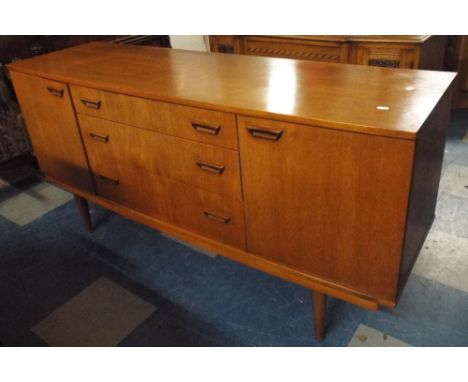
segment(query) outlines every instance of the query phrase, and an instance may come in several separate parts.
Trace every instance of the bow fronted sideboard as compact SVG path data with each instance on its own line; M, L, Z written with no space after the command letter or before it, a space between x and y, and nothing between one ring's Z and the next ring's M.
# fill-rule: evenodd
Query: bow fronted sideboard
M398 68L441 70L444 66L448 37L439 35L302 35L213 35L209 37L211 51L216 52L252 55L256 56L279 57L306 60Z
M85 225L91 227L86 201L96 203L115 212L197 246L311 289L317 340L324 336L326 294L373 311L380 306L395 307L434 217L451 101L452 73L346 65L275 58L182 51L148 47L90 43L8 65L39 164L48 180L74 193Z

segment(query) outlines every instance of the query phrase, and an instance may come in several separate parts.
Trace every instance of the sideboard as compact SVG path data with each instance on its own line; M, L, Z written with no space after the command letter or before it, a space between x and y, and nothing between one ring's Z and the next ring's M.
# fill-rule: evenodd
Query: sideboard
M151 47L90 43L7 65L40 165L47 179L73 193L85 226L92 228L86 202L90 201L194 245L303 286L312 290L315 337L324 338L326 295L375 311L379 306L395 307L434 217L449 114L454 73L382 68L260 57L183 51Z
M219 36L211 35L210 40L210 48L212 52L243 54L260 56L279 57L318 61L355 64L386 67L420 69L441 70L443 66L447 36L415 35L367 35L302 35L229 35Z

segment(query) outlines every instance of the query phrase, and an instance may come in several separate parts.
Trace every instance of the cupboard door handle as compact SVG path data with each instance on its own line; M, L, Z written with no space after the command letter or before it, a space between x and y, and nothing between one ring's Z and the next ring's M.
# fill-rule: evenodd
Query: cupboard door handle
M103 181L107 183L113 184L114 185L118 185L119 183L119 179L117 178L113 178L105 176L100 174L99 176L101 179Z
M196 161L197 166L202 170L205 171L210 172L215 174L220 175L223 173L225 167L223 166L215 165L200 161Z
M100 109L101 103L101 101L99 100L96 101L85 99L82 98L81 101L86 107L94 109Z
M107 135L102 135L90 132L89 135L91 138L100 142L107 143L109 139L109 136Z
M213 220L219 223L225 224L230 223L228 222L232 219L230 217L226 217L218 215L208 211L203 211L204 214L206 218Z
M247 129L251 135L251 136L255 138L273 141L278 141L281 137L284 131L280 130L276 130L260 129L251 127L247 127Z
M47 90L54 96L59 97L63 97L64 91L63 89L56 89L51 87L47 87Z
M196 131L213 135L217 135L222 127L219 125L209 125L196 122L191 122L192 126Z

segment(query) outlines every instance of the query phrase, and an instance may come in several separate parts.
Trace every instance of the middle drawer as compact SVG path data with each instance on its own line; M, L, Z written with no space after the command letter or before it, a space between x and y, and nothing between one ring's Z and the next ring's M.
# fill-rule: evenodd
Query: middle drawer
M139 169L222 195L242 200L238 152L234 150L199 143L122 124L84 115L78 115L79 123L91 167L97 162L121 163L138 171Z

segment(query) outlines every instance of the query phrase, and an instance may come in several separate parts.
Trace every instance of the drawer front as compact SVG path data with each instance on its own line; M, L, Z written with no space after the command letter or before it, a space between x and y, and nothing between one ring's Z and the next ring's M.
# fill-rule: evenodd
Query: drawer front
M101 162L108 163L120 163L137 171L141 170L226 196L241 199L239 160L237 151L218 147L158 133L122 124L82 115L79 115L79 123L92 169Z
M76 86L71 86L71 90L75 107L77 113L101 118L167 134L217 146L233 149L237 149L238 145L235 115L233 114L184 106L161 102Z
M244 216L242 203L238 200L221 196L217 194L191 188L187 186L180 186L174 183L172 190L172 196L174 212L173 217L174 223L189 230L223 243L245 250L246 249Z
M171 221L172 209L166 198L171 192L168 188L168 184L158 181L158 178L149 173L137 172L131 168L114 164L97 164L93 169L94 176L97 194L109 200L156 218L167 221Z
M295 41L276 40L269 38L265 39L259 38L247 38L245 42L245 52L249 55L275 57L279 57L317 61L334 62L347 62L347 46L341 44L335 43L318 42L314 43L299 40Z
M136 172L135 169L117 164L103 164L94 169L95 182L98 194L112 201L134 209L150 216L155 217L217 241L245 250L245 230L242 203L237 200L208 192L142 171Z

